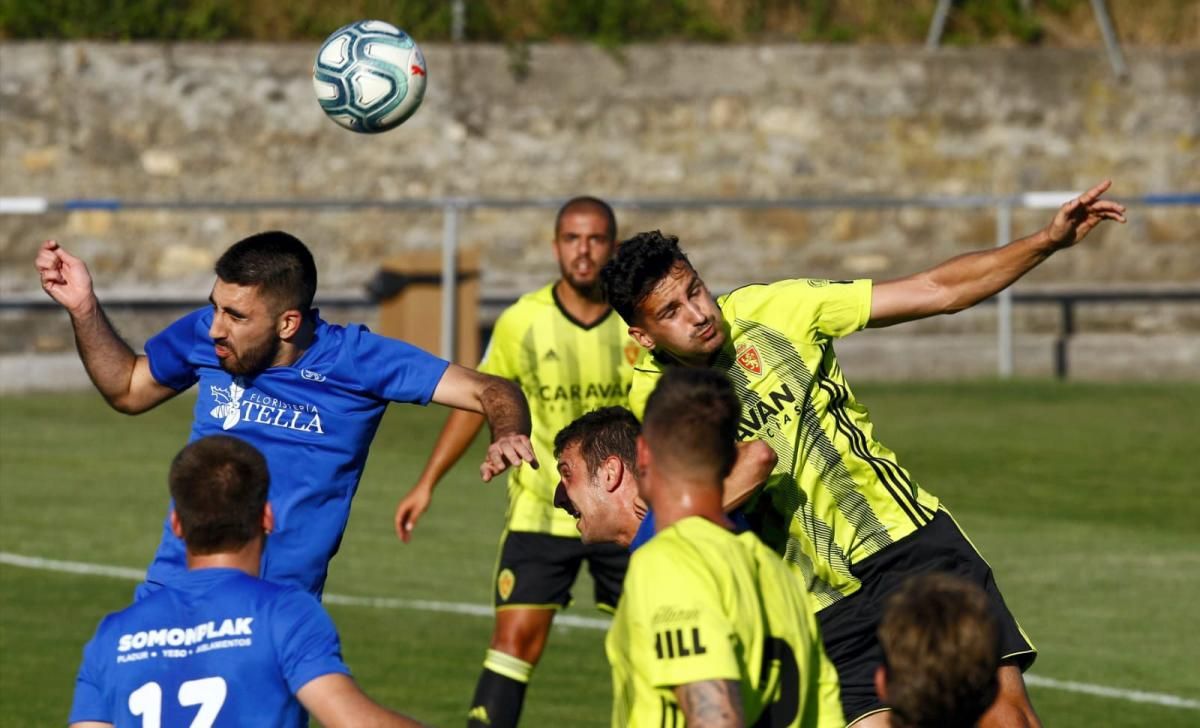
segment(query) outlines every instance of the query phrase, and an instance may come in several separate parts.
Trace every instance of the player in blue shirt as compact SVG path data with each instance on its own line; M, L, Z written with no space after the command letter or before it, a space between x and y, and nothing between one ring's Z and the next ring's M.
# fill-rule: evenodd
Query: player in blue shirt
M266 459L250 445L229 435L215 435L193 441L176 456L169 474L170 489L175 507L168 518L174 534L185 542L188 572L135 604L104 619L84 651L69 720L73 728L103 726L306 726L306 708L325 726L419 726L414 721L376 704L357 687L341 657L338 637L332 622L315 598L298 587L277 585L256 578L265 539L275 522L267 498L269 479Z
M388 402L436 403L485 414L494 437L480 472L484 480L524 461L537 467L531 444L529 410L521 390L511 382L454 365L403 342L372 334L362 325L339 326L325 322L311 306L318 277L313 257L301 241L281 231L259 233L235 244L218 259L210 307L186 315L147 342L145 355L136 355L114 330L99 304L86 265L51 240L42 246L36 261L44 290L70 313L80 357L94 384L112 407L128 415L144 412L194 385L198 385L191 440L223 431L251 442L264 454L270 467L276 531L263 553L262 576L271 582L299 585L318 597L323 589L329 561L338 549L371 442ZM161 542L138 599L185 572L183 546L165 522Z

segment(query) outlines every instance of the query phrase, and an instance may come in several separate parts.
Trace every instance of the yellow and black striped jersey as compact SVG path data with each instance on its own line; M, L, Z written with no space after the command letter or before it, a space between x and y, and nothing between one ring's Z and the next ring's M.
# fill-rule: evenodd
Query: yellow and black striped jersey
M519 383L530 405L533 429L531 439L540 467L536 470L522 465L509 476L508 530L579 537L574 518L553 506L553 495L559 479L553 456L553 442L558 431L586 412L609 405L627 406L633 363L640 349L627 334L625 324L611 310L600 320L587 326L572 318L562 307L551 284L523 296L499 317L479 370Z
M736 535L702 517L688 517L664 529L633 554L613 624L606 639L606 651L612 668L614 701L612 717L613 728L685 726L684 717L673 690L676 686L716 680L737 681L747 726L844 726L835 668L824 653L810 597L773 552L752 533Z
M860 585L849 567L928 523L938 509L938 499L920 488L897 462L894 453L875 439L867 409L856 400L841 372L832 344L833 340L864 328L870 318L871 281L796 280L740 288L718 299L728 330L728 340L711 365L729 375L742 404L739 439L762 439L774 449L779 459L765 491L776 511L787 519L785 543L770 542L780 550L816 599L818 610L856 591ZM637 363L630 397L632 410L640 417L658 378L669 362L647 351Z

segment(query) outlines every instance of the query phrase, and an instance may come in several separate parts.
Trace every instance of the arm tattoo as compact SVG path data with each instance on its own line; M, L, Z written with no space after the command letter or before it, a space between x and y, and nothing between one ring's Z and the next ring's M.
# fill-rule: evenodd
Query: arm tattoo
M741 698L737 681L728 680L713 680L680 685L673 689L682 708L689 728L741 728L744 724Z
M493 441L501 437L516 434L523 434L528 436L531 432L531 422L528 404L519 387L512 382L496 377L492 377L480 395L481 406L491 429Z

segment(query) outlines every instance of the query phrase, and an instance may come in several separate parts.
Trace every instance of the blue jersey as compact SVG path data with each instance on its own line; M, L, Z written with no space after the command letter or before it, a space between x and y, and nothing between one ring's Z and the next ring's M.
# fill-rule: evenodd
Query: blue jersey
M69 722L95 721L124 726L304 726L308 716L294 696L309 681L327 674L347 674L334 625L315 598L298 588L275 585L234 569L216 568L191 571L124 610L105 617L83 652Z
M212 309L202 309L183 317L146 343L146 353L154 380L177 391L199 384L190 440L221 433L240 437L262 451L270 471L269 497L276 523L264 550L261 577L272 582L298 585L317 596L322 592L330 560L338 549L371 442L389 401L427 404L449 363L404 342L373 334L361 325L340 326L323 322L314 310L315 330L313 343L292 366L270 368L254 376L234 377L221 368L208 332L212 321ZM138 598L185 572L184 543L172 533L168 521L164 522L162 540Z

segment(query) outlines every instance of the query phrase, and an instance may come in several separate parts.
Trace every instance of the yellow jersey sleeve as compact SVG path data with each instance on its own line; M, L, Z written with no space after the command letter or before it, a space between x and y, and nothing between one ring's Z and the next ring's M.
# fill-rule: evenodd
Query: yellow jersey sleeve
M739 680L741 675L735 647L735 629L722 609L721 590L716 582L717 576L702 563L697 563L697 555L680 547L674 539L656 539L635 553L626 579L625 596L630 598L630 633L631 661L644 667L647 679L653 687L667 688L690 683L714 680Z
M761 322L784 332L800 342L819 342L842 337L863 329L870 320L872 281L868 279L845 281L834 281L819 279L790 279L767 285L751 286L735 291L725 298L722 307L725 317Z
M477 369L481 372L513 381L520 381L520 349L523 333L520 329L520 323L515 305L504 311L496 321L488 346Z

